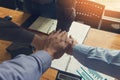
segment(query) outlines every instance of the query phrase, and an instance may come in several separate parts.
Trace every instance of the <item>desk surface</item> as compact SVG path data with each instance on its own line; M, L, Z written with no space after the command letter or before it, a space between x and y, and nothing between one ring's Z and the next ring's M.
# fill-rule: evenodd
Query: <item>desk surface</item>
M91 28L85 40L84 44L92 46L102 47L105 48L116 49L120 49L120 35L118 34L113 33L99 30L95 29L93 29ZM24 16L24 19L23 16L25 13L17 11L11 10L5 9L7 8L1 8L0 6L0 17L3 17L10 14L13 15L14 19L13 17L13 22L14 22L20 25L21 24L28 18L28 16ZM5 60L10 59L10 56L5 49L11 44L11 42L0 40L0 56L1 54L0 58L0 62L4 61ZM51 69L47 69L49 70L45 72L45 73L40 80L54 80L56 75L57 75L57 71L56 70L49 68ZM9 11L11 12L6 12Z
M0 17L4 18L4 17L9 15L12 16L12 21L17 24L20 25L23 23L24 23L25 19L26 21L30 15L31 14L29 14L22 12L18 11L5 8L1 7L0 8ZM1 54L0 58L0 62L4 61L5 60L10 59L10 56L5 49L11 44L11 42L0 40L0 56Z
M120 51L120 35L115 33L108 32L100 30L94 29L93 28L91 29L90 30L84 42L84 44L97 47L100 47L112 49L119 49Z
M12 16L12 21L19 25L20 25L25 22L26 19L29 19L27 18L31 15L20 11L18 11L14 10L1 7L0 8L0 17L5 18L3 17L10 15L8 16Z

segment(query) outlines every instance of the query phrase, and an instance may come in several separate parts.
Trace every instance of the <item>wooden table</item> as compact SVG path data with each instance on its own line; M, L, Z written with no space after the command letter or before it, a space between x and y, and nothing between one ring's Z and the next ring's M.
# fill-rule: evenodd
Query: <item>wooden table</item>
M29 18L30 14L29 14L22 12L18 11L5 8L1 7L0 8L0 17L4 18L4 17L9 15L12 16L12 21L17 24L20 25L23 23ZM6 60L12 59L11 58L10 54L6 51L6 49L12 42L1 40L0 41L0 63ZM44 73L47 74L47 78L46 79L46 74L44 77L44 74L40 80L49 80L47 79L51 80L54 80L55 79L57 74L57 70L51 68L49 69ZM43 34L40 33L38 34L43 36ZM49 72L51 72L50 76L49 73Z
M25 22L26 19L29 19L27 18L31 15L23 12L18 11L5 8L1 7L0 8L0 17L3 18L5 18L3 17L10 15L8 16L12 16L12 21L17 24L20 25ZM9 54L7 53L6 49L11 43L12 42L0 40L0 62L5 61L3 60L7 60L11 58Z
M102 47L105 48L116 49L120 49L120 35L118 34L108 32L95 29L91 28L85 40L84 44L92 46ZM25 13L17 11L11 10L5 8L1 8L0 6L0 17L4 17L4 16L12 14L10 15L13 16L13 22L14 22L20 25L30 16L24 16L24 19L23 17L24 13L26 15ZM7 53L5 49L11 44L11 42L0 40L0 62L4 61L8 59L10 59L10 55ZM56 76L58 71L50 68L49 67L48 71L45 72L43 76L42 76L40 80L55 80Z
M96 47L101 47L105 48L114 49L120 50L120 34L113 33L105 31L95 29L91 28L84 42L84 44Z
M29 14L19 11L14 10L1 7L0 8L0 17L5 18L3 17L10 15L8 16L12 16L12 21L17 24L20 25L26 21L26 18L27 20L29 16L30 18L30 14Z

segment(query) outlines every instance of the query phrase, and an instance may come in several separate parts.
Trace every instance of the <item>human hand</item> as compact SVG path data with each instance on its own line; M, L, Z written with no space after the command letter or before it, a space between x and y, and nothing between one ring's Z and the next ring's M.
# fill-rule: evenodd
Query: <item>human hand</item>
M66 53L70 55L72 55L72 50L75 45L79 43L71 36L70 35L67 41L68 45L65 50Z
M52 32L48 37L45 42L44 46L44 50L48 52L53 58L54 59L60 58L64 53L65 51L65 49L68 45L68 43L66 42L68 35L66 31L62 31L62 33L60 30L56 32Z
M32 44L35 48L35 51L42 50L43 48L43 46L45 42L46 37L42 37L36 34L35 35L33 39Z

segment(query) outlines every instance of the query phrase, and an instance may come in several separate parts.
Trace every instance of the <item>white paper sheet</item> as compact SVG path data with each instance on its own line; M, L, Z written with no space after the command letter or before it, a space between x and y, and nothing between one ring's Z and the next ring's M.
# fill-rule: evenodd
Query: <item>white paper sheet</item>
M68 66L67 71L68 72L78 75L84 78L82 79L85 80L114 80L116 79L104 74L90 69L84 66L80 63L72 56L71 55L71 60Z
M82 44L90 28L90 26L82 24L77 22L73 22L68 33L68 35L70 35L75 39L77 40L79 44ZM53 67L60 70L65 71L67 70L68 65L71 60L70 61L70 56L66 54L65 54L59 59L53 60L52 63L51 67ZM56 29L56 26L52 27L51 30L47 33L49 33Z

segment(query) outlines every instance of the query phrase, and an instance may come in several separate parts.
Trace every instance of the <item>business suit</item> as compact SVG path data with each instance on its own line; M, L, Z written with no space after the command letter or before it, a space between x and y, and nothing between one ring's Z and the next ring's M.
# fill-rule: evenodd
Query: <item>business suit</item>
M58 29L69 31L69 29L71 25L74 20L76 15L75 10L75 0L45 0L45 3L44 0L26 0L24 1L26 9L26 10L32 14L35 15L46 17L57 19L58 21L56 30L60 30Z
M38 0L24 0L24 2L25 10L30 13L34 15L42 16L52 18L54 18L55 20L56 16L56 4L55 0L48 0L48 3L40 3L43 2L44 2L44 0L42 1L40 0L42 2L38 2L40 1ZM46 2L47 2L47 1L46 0Z
M22 29L23 28L19 26L11 21L1 18L0 19L0 39L11 41L13 42L24 43L30 44L32 42L34 35L35 34L26 30Z

